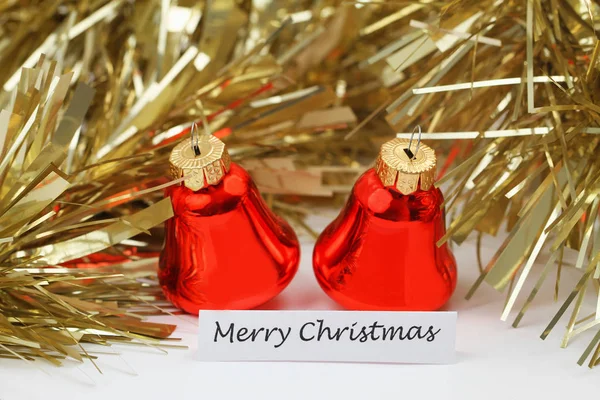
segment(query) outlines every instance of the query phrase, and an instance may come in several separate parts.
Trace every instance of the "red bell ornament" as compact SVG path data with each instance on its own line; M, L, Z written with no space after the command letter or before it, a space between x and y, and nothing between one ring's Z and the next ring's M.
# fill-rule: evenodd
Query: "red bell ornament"
M240 166L232 162L223 142L211 135L202 135L192 147L192 139L185 140L175 147L169 159L172 174L175 178L186 177L181 185L169 187L165 193L172 199L174 217L166 222L165 244L160 256L158 277L164 293L173 304L189 313L197 314L200 309L251 309L264 303L276 296L287 286L297 271L299 260L299 246L297 238L291 227L268 208L248 173Z
M388 310L421 311L437 310L444 305L454 291L456 284L456 262L446 243L439 247L435 244L445 233L445 213L442 207L443 196L440 190L433 185L436 163L435 151L425 145L420 144L411 152L408 140L395 139L383 144L374 169L369 169L358 179L346 204L338 217L322 232L314 248L313 259L314 270L319 284L330 297L345 308L359 310Z

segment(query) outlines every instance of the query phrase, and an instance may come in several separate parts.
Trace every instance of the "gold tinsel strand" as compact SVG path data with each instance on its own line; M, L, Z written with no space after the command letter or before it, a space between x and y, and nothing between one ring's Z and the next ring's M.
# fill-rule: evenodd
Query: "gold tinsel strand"
M89 355L77 343L143 339L148 345L168 336L174 327L149 324L139 318L164 306L152 273L161 244L161 222L170 216L170 204L162 199L161 189L172 183L165 178L170 150L195 120L228 143L232 157L248 169L271 204L301 227L307 210L298 200L335 204L350 188L357 175L372 164L380 144L395 134L405 138L417 123L449 159L441 162L443 172L453 161L456 166L439 183L448 185L446 202L453 220L444 239L462 243L474 230L480 235L495 235L505 227L510 233L469 294L484 282L500 290L512 284L503 319L508 317L535 260L542 251L551 253L535 289L556 269L563 268L562 255L566 246L581 251L576 266L583 276L545 332L573 305L563 346L575 335L598 326L600 314L578 320L586 287L598 291L600 239L596 225L600 166L597 156L599 110L595 103L600 53L595 28L598 6L593 2L565 0L492 1L482 0L387 2L376 1L84 1L52 1L0 2L0 125L0 357L43 357L58 363L61 357L80 358ZM600 355L599 332L579 361L597 365ZM103 269L64 268L98 263L113 260ZM533 290L515 321L515 327L536 296Z

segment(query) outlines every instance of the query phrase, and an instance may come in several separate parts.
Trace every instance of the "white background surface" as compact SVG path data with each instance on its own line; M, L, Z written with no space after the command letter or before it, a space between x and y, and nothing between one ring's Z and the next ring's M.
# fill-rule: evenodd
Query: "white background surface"
M458 311L457 363L453 365L416 365L286 362L206 363L195 360L197 324L197 318L190 316L153 318L154 320L179 324L175 337L180 337L189 350L170 350L167 355L146 347L116 346L109 350L120 355L101 355L97 363L104 374L98 373L90 362L79 364L72 362L59 369L41 361L28 364L19 361L0 359L0 400L59 399L132 399L136 400L159 399L405 399L565 399L583 396L596 397L600 383L600 367L592 371L575 363L594 333L588 332L574 339L567 349L560 349L559 344L567 321L564 317L547 340L542 341L539 336L560 305L552 301L553 277L549 277L537 299L517 330L499 319L505 297L484 284L470 301L464 300L465 294L478 275L473 240L453 249L459 268L459 285L446 309ZM336 305L321 291L313 276L311 264L312 244L305 238L302 250L302 259L299 272L289 287L262 309L337 309ZM571 290L579 274L575 270L564 271L561 299ZM492 238L485 241L484 259L490 258L499 240ZM320 230L334 215L312 220L311 225ZM530 283L517 301L516 311L529 291ZM582 316L595 308L591 297Z

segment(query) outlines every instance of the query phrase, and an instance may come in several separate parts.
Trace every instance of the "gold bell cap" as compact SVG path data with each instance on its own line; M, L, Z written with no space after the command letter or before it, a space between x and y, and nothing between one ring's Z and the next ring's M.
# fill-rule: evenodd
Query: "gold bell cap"
M402 194L406 195L416 192L419 187L423 190L429 190L434 183L436 167L436 159L435 152L429 146L420 143L418 147L414 146L409 150L416 151L412 158L408 156L410 155L404 150L409 148L409 140L396 138L383 144L377 159L375 167L377 174L384 186L396 188Z
M185 177L183 184L191 190L196 191L219 183L230 169L231 160L225 145L222 141L212 135L202 135L197 142L200 155L196 155L193 147L191 138L181 141L172 151L169 160L171 173L175 179Z

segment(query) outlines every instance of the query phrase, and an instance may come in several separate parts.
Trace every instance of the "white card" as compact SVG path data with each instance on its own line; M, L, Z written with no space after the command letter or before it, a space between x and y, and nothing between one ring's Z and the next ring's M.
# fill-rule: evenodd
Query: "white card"
M203 361L309 361L342 362L408 363L445 364L454 362L457 312L394 312L360 311L224 311L202 310L199 314L199 338L197 358Z

